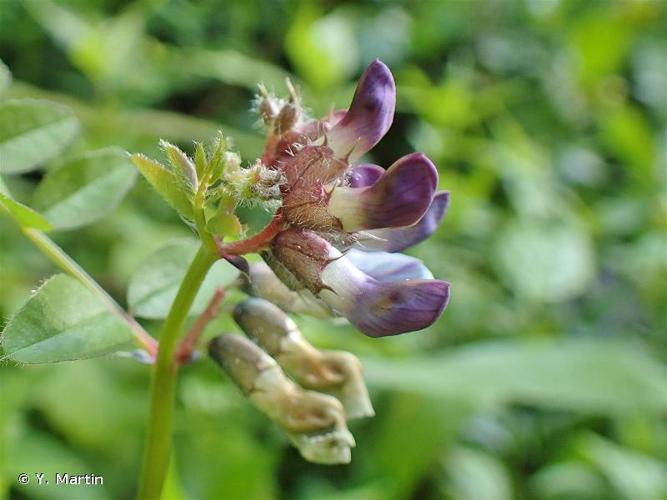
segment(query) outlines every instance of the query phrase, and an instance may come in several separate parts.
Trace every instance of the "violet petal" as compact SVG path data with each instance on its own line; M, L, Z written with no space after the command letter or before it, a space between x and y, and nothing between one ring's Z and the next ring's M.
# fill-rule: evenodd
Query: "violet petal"
M434 323L441 314L446 306L449 299L449 283L438 280L409 280L390 284L384 283L369 288L364 294L360 295L354 309L346 317L366 335L373 337L389 336L423 329Z
M362 229L375 229L408 226L420 220L430 205L437 187L438 177L437 169L427 157L420 153L414 153L403 157L393 164L374 185L362 188L353 188L337 187L331 194L329 201L329 212L340 221L342 228L346 231L354 231Z
M450 197L449 192L442 191L435 194L429 208L420 220L412 226L371 230L366 232L368 237L360 239L356 246L357 249L373 252L379 251L394 252L399 252L424 240L434 233L444 216L449 206Z
M379 180L385 172L385 169L377 165L371 164L362 164L352 167L348 172L346 178L349 187L354 188L358 188L370 186Z
M392 74L385 64L376 59L368 67L360 79L349 109L344 117L327 135L328 143L338 157L354 161L378 143L390 127L394 117L396 89Z

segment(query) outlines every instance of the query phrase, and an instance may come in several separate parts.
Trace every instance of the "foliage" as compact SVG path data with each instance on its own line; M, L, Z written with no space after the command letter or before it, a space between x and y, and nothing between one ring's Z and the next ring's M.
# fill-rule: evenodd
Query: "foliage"
M667 304L665 153L667 95L665 5L658 0L558 1L298 2L6 0L0 6L0 213L3 337L0 437L4 450L0 489L5 496L126 498L134 493L146 412L147 368L120 357L41 366L13 364L69 359L48 343L59 337L80 345L78 358L109 353L127 339L125 327L114 314L100 312L101 297L66 276L58 275L22 235L45 230L119 301L134 310L151 333L173 299L175 288L195 250L189 243L192 200L176 170L136 158L146 179L160 169L162 185L138 179L122 149L157 157L159 137L192 154L192 139L210 143L221 128L248 163L260 153L262 141L247 107L258 80L282 93L285 75L293 75L314 115L349 102L354 79L368 62L378 56L395 71L400 101L395 125L369 159L385 166L414 149L426 152L439 167L441 188L452 192L451 208L437 235L411 252L452 285L452 300L444 316L427 331L380 341L361 337L346 326L299 317L298 324L316 346L347 349L363 357L377 415L352 427L359 440L351 465L326 468L305 463L224 378L206 361L185 367L177 391L176 444L167 498L662 498L666 493L665 361ZM22 471L61 471L104 474L103 488L21 487L15 477ZM50 307L63 314L75 303L82 316L33 327L35 310ZM223 261L202 294L235 278L230 265ZM245 208L241 220L252 230L265 224L266 212ZM223 314L206 329L207 336L236 328ZM113 345L94 344L98 333L113 329ZM40 333L28 350L14 340L27 338L21 331ZM180 217L159 198L160 191L180 213ZM207 304L204 296L196 300L195 313Z

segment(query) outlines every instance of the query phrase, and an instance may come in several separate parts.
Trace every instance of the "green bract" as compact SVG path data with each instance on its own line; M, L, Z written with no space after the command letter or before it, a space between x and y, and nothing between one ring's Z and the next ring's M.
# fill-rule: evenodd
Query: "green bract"
M134 154L130 158L144 177L169 204L182 216L191 220L193 217L193 205L194 191L193 187L181 173L141 154Z

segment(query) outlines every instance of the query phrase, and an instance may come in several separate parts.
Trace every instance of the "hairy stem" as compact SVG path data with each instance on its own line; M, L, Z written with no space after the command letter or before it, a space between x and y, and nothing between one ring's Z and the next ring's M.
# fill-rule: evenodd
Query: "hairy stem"
M148 426L148 433L139 492L139 499L159 499L169 464L171 452L174 404L178 365L174 355L176 343L181 332L194 299L208 271L218 257L203 244L190 265L178 291L162 329L156 363L153 368L151 384L150 412Z
M117 303L94 279L52 240L43 232L22 226L21 230L26 237L50 260L58 267L66 273L78 280L90 290L106 302L110 309L128 323L138 343L147 350L151 356L155 356L157 349L157 341L147 333L140 324Z

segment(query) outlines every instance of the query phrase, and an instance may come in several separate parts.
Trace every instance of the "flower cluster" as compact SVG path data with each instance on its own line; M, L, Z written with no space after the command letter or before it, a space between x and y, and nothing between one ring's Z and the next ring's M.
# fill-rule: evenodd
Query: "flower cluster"
M256 407L280 426L305 459L324 464L349 462L355 442L346 425L349 420L374 415L359 359L347 352L318 350L307 341L286 312L304 313L320 317L342 316L372 338L424 329L438 319L449 298L449 283L435 279L419 259L396 253L431 236L445 213L449 202L448 192L437 192L438 172L430 160L421 153L406 154L387 169L375 165L355 163L385 135L393 120L396 90L390 70L377 59L364 71L349 110L333 112L322 120L307 119L295 90L288 81L289 98L275 98L262 87L255 106L267 128L267 142L263 155L250 168L242 168L239 159L218 147L210 162L223 168L198 168L211 185L196 190L216 215L205 224L207 228L222 215L227 226L236 219L231 208L241 202L279 203L272 222L261 232L249 238L231 242L215 242L220 255L243 270L245 291L255 296L237 305L232 316L245 335L220 335L209 342L209 353ZM240 255L258 251L264 260L249 265Z
M293 88L287 101L277 100L263 90L259 98L259 108L269 129L267 144L261 161L265 167L281 173L280 195L282 204L276 215L280 228L261 255L282 282L302 297L296 303L305 301L310 309L344 316L365 334L375 337L393 335L422 329L433 323L443 311L449 298L449 283L435 279L419 260L395 253L423 240L433 232L447 209L449 198L448 192L437 192L438 172L432 162L422 153L412 153L399 159L387 169L371 164L354 164L360 157L378 143L388 130L393 120L395 104L395 86L391 71L381 62L375 59L362 76L349 109L332 113L322 120L308 120L300 110Z

